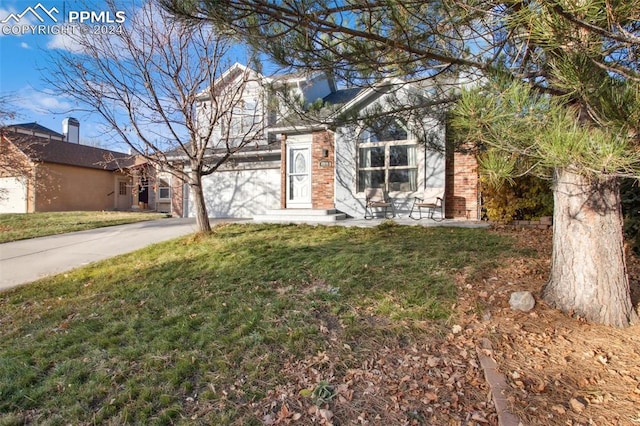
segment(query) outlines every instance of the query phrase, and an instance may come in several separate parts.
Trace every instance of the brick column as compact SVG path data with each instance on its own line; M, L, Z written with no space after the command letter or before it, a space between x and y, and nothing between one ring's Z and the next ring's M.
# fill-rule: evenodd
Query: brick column
M335 209L334 184L335 175L334 136L333 132L328 130L314 132L312 135L311 164L312 182L312 208L317 209Z
M445 212L445 216L449 218L457 218L470 219L474 220L479 218L479 189L478 164L474 153L455 152L448 150L446 155Z
M172 176L171 181L171 212L172 216L183 217L184 193L184 181L176 177ZM156 201L157 204L157 198Z

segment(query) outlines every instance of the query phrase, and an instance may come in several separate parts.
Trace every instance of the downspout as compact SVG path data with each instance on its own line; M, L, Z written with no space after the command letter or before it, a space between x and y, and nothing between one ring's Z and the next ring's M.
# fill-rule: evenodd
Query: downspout
M182 217L185 218L189 217L189 186L187 183L183 183L183 206Z
M33 191L32 201L33 199L32 212L34 213L37 211L36 206L37 206L36 202L37 192L37 176L38 176L37 172L38 164L34 162L33 169L33 173L31 185L27 184L28 193ZM28 200L27 202L27 212L29 212L29 202ZM28 199L30 198L32 197L28 197Z

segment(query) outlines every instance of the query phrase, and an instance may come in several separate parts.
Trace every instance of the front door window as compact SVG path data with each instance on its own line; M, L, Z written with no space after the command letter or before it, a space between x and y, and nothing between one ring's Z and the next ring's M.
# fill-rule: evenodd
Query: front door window
M310 165L310 146L290 146L288 149L289 153L288 157L289 161L287 185L288 183L287 194L287 207L300 208L311 208L311 188Z

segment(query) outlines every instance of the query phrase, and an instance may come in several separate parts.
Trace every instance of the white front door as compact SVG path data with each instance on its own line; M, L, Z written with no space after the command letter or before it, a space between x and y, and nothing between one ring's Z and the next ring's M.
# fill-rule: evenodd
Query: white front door
M296 144L287 146L287 208L311 208L311 163L310 159L311 149L311 144Z

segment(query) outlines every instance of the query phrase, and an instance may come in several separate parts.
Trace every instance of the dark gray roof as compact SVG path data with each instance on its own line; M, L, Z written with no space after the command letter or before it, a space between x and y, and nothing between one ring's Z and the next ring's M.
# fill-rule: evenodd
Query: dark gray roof
M355 98L361 91L366 89L360 88L350 88L348 89L341 89L334 92L330 94L323 98L324 103L330 105L342 105L347 103Z
M16 124L8 126L11 128L19 128L37 133L42 133L50 135L56 137L63 138L62 134L52 130L39 124L36 122L29 123Z
M310 126L325 126L331 124L332 116L341 106L349 102L358 96L362 91L367 89L361 88L350 88L348 89L341 89L333 92L322 99L324 105L321 109L313 111L309 111L303 114L297 113L293 113L286 117L284 117L273 126L275 128L298 127L302 128Z
M132 166L134 162L133 156L119 152L42 137L27 135L20 133L7 132L3 134L20 149L31 161L38 162L46 162L113 171L120 168Z

